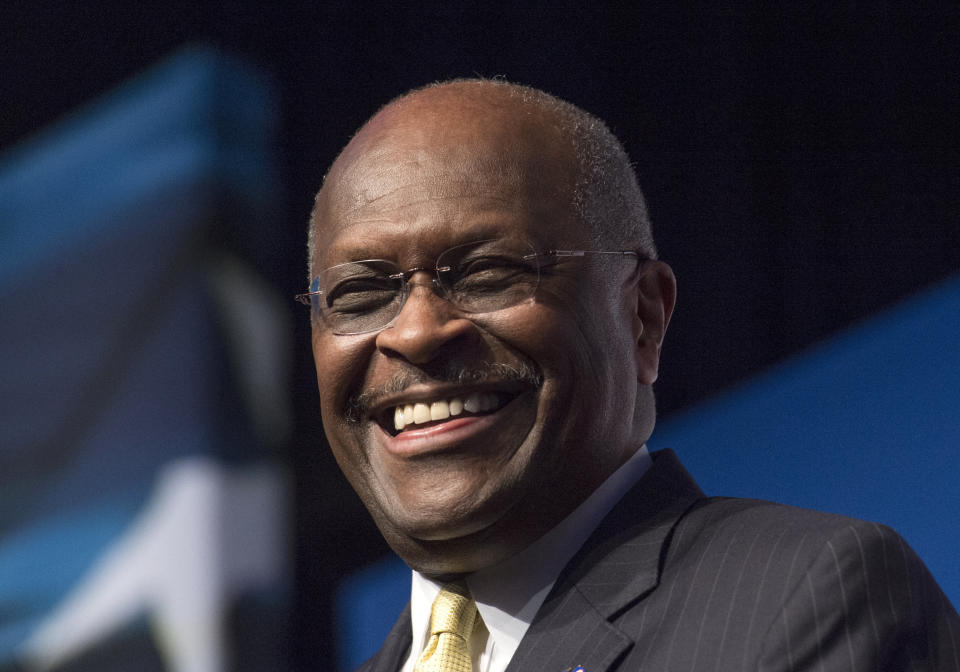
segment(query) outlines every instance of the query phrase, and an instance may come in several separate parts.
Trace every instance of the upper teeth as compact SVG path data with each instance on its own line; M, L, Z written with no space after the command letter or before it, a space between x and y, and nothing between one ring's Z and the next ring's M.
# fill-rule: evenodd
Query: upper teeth
M465 410L471 413L481 412L491 410L497 407L499 403L497 394L489 392L476 392L463 397L454 397L444 400L439 400L431 402L419 402L411 404L399 405L395 408L394 421L395 429L399 431L412 424L420 424L436 420L442 420L459 415Z

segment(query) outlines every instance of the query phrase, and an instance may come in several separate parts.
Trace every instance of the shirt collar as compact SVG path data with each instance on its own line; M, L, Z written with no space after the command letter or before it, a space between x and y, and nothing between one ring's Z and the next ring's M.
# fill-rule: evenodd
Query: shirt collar
M579 506L555 527L522 551L495 566L467 575L466 581L489 633L487 649L494 657L504 656L509 660L563 568L610 510L643 475L652 464L647 448L644 444L616 471ZM426 644L431 606L442 585L414 571L411 590L411 618L413 630L412 651L420 651Z

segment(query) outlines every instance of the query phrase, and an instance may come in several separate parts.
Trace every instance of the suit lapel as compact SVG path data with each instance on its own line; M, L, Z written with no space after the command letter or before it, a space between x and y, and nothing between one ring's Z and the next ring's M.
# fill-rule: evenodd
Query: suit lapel
M397 672L405 660L411 645L412 633L410 611L410 605L408 604L394 625L378 652L357 669L356 672Z
M523 639L507 668L507 672L528 672L532 670L547 672L569 672L580 665L588 672L600 672L609 668L612 664L630 645L631 641L614 627L599 613L591 602L575 586L559 595L554 594L544 603Z
M703 494L671 451L653 453L653 466L604 519L581 549L564 569L530 627L506 671L521 672L533 669L549 672L564 672L582 666L586 672L606 672L634 642L610 622L625 608L656 588L659 582L662 551L679 519Z

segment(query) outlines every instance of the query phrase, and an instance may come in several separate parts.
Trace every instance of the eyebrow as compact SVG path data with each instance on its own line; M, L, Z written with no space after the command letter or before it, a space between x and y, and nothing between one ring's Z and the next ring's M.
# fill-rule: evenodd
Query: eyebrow
M383 243L379 241L374 241L374 243L351 243L342 247L338 246L333 246L326 248L321 251L320 257L325 260L329 257L338 259L333 264L352 261L375 258L379 258L376 254L369 251L375 249Z
M336 243L326 248L320 248L318 257L324 261L320 268L327 268L342 263L372 259L394 260L398 257L396 241L403 240L403 231L393 234L387 238L373 235L363 236L345 242L341 245ZM541 247L536 240L527 235L510 235L511 231L502 229L502 218L474 224L468 231L459 232L437 249L428 252L432 247L431 243L409 246L412 251L421 253L433 260L442 252L453 247L479 241L497 239L509 239L520 240L529 244L537 250Z

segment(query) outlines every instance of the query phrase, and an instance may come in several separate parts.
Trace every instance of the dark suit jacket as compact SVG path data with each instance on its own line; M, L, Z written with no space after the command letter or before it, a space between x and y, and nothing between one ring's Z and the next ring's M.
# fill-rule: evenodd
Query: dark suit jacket
M614 508L562 572L511 661L507 672L565 672L582 665L586 672L781 670L869 671L884 670L960 670L960 619L921 561L894 531L872 523L755 500L705 497L671 451L654 453L654 465ZM396 672L407 655L412 635L408 606L378 653L358 670L364 672Z

